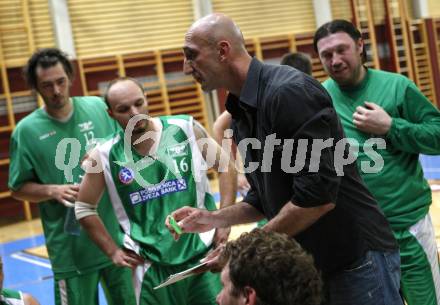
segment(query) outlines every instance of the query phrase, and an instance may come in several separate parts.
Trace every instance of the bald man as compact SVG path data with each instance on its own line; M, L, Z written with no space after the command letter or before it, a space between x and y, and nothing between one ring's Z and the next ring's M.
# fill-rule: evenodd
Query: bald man
M256 221L265 216L270 220L262 229L285 233L298 241L302 247L313 255L315 263L322 273L325 282L328 304L364 304L379 305L402 304L399 294L399 257L398 248L387 221L361 179L354 163L341 160L348 152L345 146L335 146L344 136L343 129L332 105L331 98L323 87L313 78L290 67L264 64L247 53L241 32L231 19L221 14L211 14L195 22L187 32L183 49L185 54L184 69L185 74L192 75L205 91L222 88L229 91L226 108L233 118L232 126L234 139L243 157L246 174L251 187L243 201L214 212L188 207L181 208L172 214L185 232L202 232L209 229Z
M112 81L108 86L105 97L110 116L118 122L123 129L92 153L91 158L97 160L101 168L95 171L88 170L82 182L75 207L76 216L92 238L117 266L137 268L135 272L135 287L138 304L145 305L215 305L215 298L221 287L218 274L208 272L199 274L163 288L153 289L172 274L178 273L199 264L199 260L205 256L209 250L228 240L229 228L212 231L198 235L187 235L176 244L163 223L172 211L187 204L204 209L215 210L215 200L210 192L206 172L202 167L210 150L203 150L203 144L213 145L216 149L216 157L223 153L214 140L208 137L205 129L189 115L149 117L147 100L142 85L132 78L122 78ZM99 220L96 208L102 193L106 187L124 234L124 244L121 249L114 243ZM219 173L220 203L234 203L236 190L229 175L235 175L232 163L227 171ZM219 169L219 163L215 162L214 167Z

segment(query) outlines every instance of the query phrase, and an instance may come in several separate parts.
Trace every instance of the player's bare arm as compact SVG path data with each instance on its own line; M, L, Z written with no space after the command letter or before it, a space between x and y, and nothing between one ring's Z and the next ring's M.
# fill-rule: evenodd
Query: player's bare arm
M19 200L25 200L36 203L43 202L49 200L55 200L60 203L68 207L73 207L74 203L76 200L79 189L79 186L74 184L56 185L58 184L43 184L35 182L26 182L17 190L11 192L12 197Z
M113 240L102 222L97 212L97 206L106 186L103 170L99 171L99 165L100 163L98 151L94 151L90 155L88 159L84 161L83 166L86 172L81 184L77 202L75 204L75 211L77 218L82 226L87 232L91 238L110 259L118 266L134 268L137 265L143 263L143 259L138 255L131 251L119 248Z

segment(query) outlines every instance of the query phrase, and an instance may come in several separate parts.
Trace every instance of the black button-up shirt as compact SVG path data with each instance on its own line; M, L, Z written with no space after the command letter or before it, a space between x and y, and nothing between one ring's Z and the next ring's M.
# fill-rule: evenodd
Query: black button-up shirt
M397 245L386 220L360 178L354 163L343 166L335 164L335 144L344 137L342 127L333 107L330 96L316 80L297 70L287 66L266 65L253 58L239 98L232 94L228 95L226 107L233 117L232 126L235 140L242 155L245 168L256 169L246 174L251 188L244 200L266 215L268 219L274 218L288 201L303 208L319 206L331 202L337 206L311 226L295 237L302 246L312 254L318 267L326 274L337 272L348 266L358 259L368 250L387 250L396 249ZM331 143L321 150L321 155L311 154L313 141L318 139ZM306 154L299 153L304 149L308 150Z

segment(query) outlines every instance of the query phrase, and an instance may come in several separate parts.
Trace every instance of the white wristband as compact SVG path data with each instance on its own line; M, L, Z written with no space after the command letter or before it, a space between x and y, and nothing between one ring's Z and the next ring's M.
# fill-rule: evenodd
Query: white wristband
M85 217L94 215L98 216L97 209L97 205L94 205L79 201L76 201L75 204L75 213L76 219L81 220L79 219L85 218Z

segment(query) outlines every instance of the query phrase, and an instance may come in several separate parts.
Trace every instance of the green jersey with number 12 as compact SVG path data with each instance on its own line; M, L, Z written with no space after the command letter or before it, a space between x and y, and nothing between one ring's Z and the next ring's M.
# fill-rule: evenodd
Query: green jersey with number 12
M105 103L99 97L72 97L73 111L70 117L63 122L50 117L43 108L37 109L18 123L11 137L10 152L11 159L8 185L13 190L18 190L25 182L34 182L44 184L79 184L84 173L81 168L80 163L86 152L95 146L98 141L107 137L116 132L118 128L115 121L108 116ZM38 204L42 221L48 253L56 278L67 278L77 274L90 272L111 264L111 262L88 237L86 232L78 229L77 235L67 231L70 217L74 218L73 210L54 200L47 200ZM103 203L99 205L98 210L108 230L115 240L121 237L120 229L111 205ZM108 201L108 195L104 194L101 202Z

